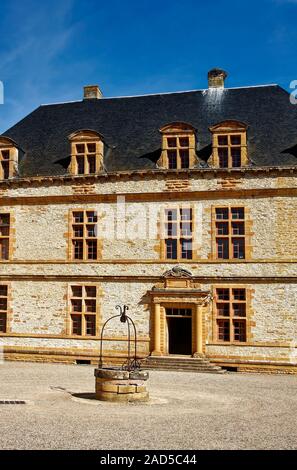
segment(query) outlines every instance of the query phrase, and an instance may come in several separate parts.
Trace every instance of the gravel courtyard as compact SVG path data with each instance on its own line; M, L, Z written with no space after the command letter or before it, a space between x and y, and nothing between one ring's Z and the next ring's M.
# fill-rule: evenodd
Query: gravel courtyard
M29 401L24 405L0 405L0 449L189 449L297 449L297 376L228 373L223 375L165 372L151 371L149 385L151 400L149 404L112 404L83 399L71 394L90 393L94 391L93 367L6 362L0 365L0 400L16 399Z

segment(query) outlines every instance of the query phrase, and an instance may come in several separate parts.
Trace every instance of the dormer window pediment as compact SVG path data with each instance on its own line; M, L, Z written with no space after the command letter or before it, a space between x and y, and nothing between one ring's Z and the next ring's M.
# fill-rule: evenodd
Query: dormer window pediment
M80 130L70 135L69 138L71 145L71 155L70 172L74 175L90 175L99 173L103 168L104 145L102 136L97 132L89 130Z

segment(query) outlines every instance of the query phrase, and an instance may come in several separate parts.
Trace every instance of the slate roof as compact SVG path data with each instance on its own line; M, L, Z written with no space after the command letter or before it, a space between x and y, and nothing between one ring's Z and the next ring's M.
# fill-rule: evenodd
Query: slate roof
M95 99L60 104L42 105L3 134L13 139L24 152L20 157L19 173L20 177L40 175L66 175L70 157L70 147L68 136L75 131L85 129L95 130L104 137L105 147L104 164L108 172L128 170L153 169L160 155L161 139L159 128L172 122L185 122L191 124L197 131L197 153L200 167L206 166L211 152L211 135L209 127L225 120L237 120L248 124L248 149L251 165L262 166L289 166L297 164L297 106L290 103L289 94L277 85L252 87L216 89L130 97Z

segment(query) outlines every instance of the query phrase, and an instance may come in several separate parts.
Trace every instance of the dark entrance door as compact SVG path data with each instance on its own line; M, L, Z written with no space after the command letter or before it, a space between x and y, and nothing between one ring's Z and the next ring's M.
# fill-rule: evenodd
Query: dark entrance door
M169 346L169 354L192 355L192 313L191 309L183 309L167 308L166 313L168 326Z

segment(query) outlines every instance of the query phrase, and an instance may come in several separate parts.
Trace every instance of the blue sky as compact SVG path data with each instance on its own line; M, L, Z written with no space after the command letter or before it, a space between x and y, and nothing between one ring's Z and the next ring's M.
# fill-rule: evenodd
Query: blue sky
M4 131L41 104L82 99L82 86L89 84L99 84L105 96L116 96L176 91L205 88L207 84L207 71L214 67L224 68L229 74L227 83L228 87L274 83L278 83L288 90L291 81L297 79L296 58L297 30L296 26L297 0L250 0L245 2L236 0L161 0L42 0L0 0L1 13L0 20L0 80L4 85L4 104L0 106L0 132Z

